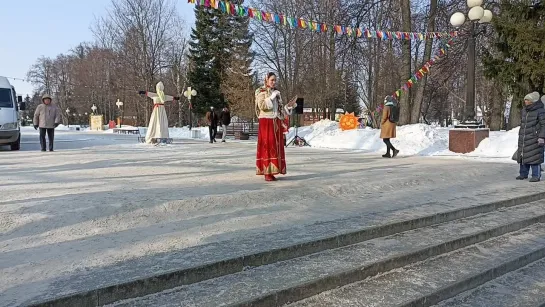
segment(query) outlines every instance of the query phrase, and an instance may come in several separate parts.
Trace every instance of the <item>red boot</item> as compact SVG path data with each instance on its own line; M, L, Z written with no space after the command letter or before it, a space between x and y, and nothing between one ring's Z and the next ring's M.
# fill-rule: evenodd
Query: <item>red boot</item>
M265 175L265 181L276 181L276 178L272 175Z

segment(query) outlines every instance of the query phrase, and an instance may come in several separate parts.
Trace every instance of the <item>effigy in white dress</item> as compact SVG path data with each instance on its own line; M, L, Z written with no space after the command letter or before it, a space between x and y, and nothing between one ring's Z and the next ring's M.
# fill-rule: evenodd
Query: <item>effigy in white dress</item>
M145 139L146 143L155 143L159 140L165 139L169 139L168 120L167 114L164 105L165 102L173 101L173 96L169 96L164 94L164 86L162 82L159 82L156 86L157 93L149 92L145 95L153 100L154 105Z

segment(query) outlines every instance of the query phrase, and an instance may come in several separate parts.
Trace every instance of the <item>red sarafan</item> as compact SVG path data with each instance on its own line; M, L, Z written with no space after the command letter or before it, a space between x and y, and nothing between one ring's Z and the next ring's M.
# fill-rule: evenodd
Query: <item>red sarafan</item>
M273 181L277 179L273 175L282 174L286 174L286 166L284 146L284 137L287 127L284 121L291 111L295 104L291 102L284 106L280 92L276 88L276 76L272 73L267 73L265 80L265 86L257 89L255 94L256 98L255 108L257 117L259 118L259 124L257 148L256 159L256 174L265 176L265 181Z

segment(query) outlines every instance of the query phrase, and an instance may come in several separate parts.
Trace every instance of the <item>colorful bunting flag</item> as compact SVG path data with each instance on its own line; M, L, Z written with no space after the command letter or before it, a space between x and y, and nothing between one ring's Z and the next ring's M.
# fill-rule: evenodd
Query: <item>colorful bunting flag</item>
M188 3L215 9L227 14L255 19L261 21L279 24L292 28L307 29L321 33L329 31L330 27L326 24L318 21L314 21L290 17L280 14L267 12L245 6L234 4L224 0L188 0ZM346 35L351 37L355 36L358 38L362 37L370 39L375 38L386 40L418 40L422 41L428 39L448 37L458 37L457 31L451 32L430 32L426 33L410 32L402 32L378 31L347 26L337 25L332 25L331 28L337 35ZM441 53L442 56L446 50Z
M432 57L432 59L424 64L422 68L417 71L402 87L394 92L393 97L398 98L403 94L401 93L408 91L411 87L425 76L430 71L430 67L442 56L444 56L453 43L452 38L438 50L437 54Z

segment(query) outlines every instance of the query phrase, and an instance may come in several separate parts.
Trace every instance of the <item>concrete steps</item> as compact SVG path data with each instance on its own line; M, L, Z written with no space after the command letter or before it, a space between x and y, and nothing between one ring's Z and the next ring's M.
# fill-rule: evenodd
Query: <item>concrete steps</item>
M419 204L417 208L409 202L399 211L389 211L378 208L372 215L366 214L327 221L291 228L221 241L189 248L179 252L140 259L103 268L89 273L83 272L55 283L50 290L29 299L21 305L28 306L100 306L131 298L140 297L170 289L240 272L255 267L279 262L354 244L381 237L491 212L545 199L545 192L530 194L512 192L516 197L509 199L502 199L502 193L481 195L483 200L468 199L469 203L464 202L463 198L456 198L443 203Z
M545 202L538 201L520 205L497 206L473 210L473 214L454 212L440 214L442 222L431 222L426 225L412 221L406 221L398 225L406 225L407 229L391 227L353 239L350 243L333 246L286 259L279 259L257 267L247 267L241 271L133 299L115 302L111 306L279 306L309 298L292 306L429 306L480 285L501 275L524 266L545 256L545 224Z
M545 260L542 259L518 270L507 274L474 289L458 295L451 299L439 303L436 307L471 307L478 306L509 307L545 307Z
M545 224L537 224L513 233L498 237L443 255L436 257L377 276L361 282L356 283L289 305L291 307L328 306L405 306L430 306L484 283L539 259L545 257ZM494 300L485 305L473 305L471 306L493 307L497 306Z

